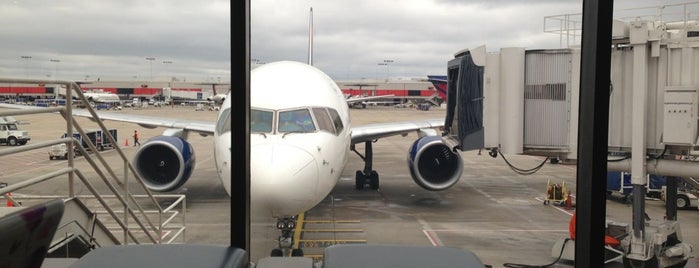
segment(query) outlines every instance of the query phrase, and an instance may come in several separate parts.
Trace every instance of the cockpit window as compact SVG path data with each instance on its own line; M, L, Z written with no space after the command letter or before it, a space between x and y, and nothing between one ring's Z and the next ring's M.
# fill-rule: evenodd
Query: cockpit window
M312 110L318 124L320 130L322 131L326 131L330 133L335 134L335 130L333 123L325 108L312 108Z
M273 121L273 112L253 109L251 109L250 125L250 129L251 133L267 133L272 132L273 126L272 127Z
M279 112L279 119L278 132L314 132L316 129L310 113L308 109L301 109L297 110Z
M216 130L219 133L223 133L231 131L231 126L230 109L226 109L221 112L221 115L218 122L217 121Z
M343 131L344 126L338 112L335 110L331 108L328 108L328 111L332 119L335 126L336 132L339 133Z

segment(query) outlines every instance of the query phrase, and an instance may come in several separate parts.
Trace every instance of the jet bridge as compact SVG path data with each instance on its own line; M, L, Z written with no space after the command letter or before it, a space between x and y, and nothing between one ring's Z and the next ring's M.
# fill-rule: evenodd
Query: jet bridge
M448 92L446 126L448 140L462 151L497 148L504 153L554 156L567 160L577 160L578 111L580 48L527 50L523 48L503 48L495 52L487 52L485 46L457 52L447 65ZM609 153L630 159L634 138L647 154L665 159L699 156L699 45L699 26L685 30L676 29L674 25L664 26L663 22L639 21L626 22L615 21L615 38L612 46L612 70L609 88L610 99L609 122ZM681 165L689 169L684 172L672 171L676 166L663 168L662 164L652 169L663 175L686 177L699 175L699 165ZM620 162L611 166L615 169L622 169L630 163Z
M670 264L665 257L653 256L653 235L645 227L643 218L646 174L686 178L699 178L699 163L695 160L699 153L699 24L685 16L683 21L667 21L635 19L629 21L613 20L612 35L611 81L609 85L610 103L609 111L608 170L631 172L634 191L633 235L625 255L631 260L648 261L658 257ZM504 48L489 53L484 46L457 52L447 67L447 109L444 138L446 142L463 151L479 149L491 150L491 157L498 153L540 155L573 161L577 160L580 69L580 48L529 50L522 48ZM668 219L676 219L676 214L668 205Z

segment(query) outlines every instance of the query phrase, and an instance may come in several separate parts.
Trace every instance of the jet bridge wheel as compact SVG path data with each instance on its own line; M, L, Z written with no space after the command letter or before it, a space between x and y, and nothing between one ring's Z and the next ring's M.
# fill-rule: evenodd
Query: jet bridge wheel
M623 266L626 268L654 268L659 267L658 264L658 260L656 257L652 257L652 258L646 261L631 259L624 257L623 260Z
M683 195L677 195L676 203L676 207L679 209L689 209L690 207L690 202L688 197Z

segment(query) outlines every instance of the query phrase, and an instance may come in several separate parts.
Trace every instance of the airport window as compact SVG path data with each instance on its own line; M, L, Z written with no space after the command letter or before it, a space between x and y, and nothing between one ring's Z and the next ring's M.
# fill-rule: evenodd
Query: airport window
M341 119L337 111L333 109L329 108L327 109L332 119L335 126L336 131L338 134L342 131L344 127Z
M310 113L308 109L298 109L300 110L284 111L279 113L279 119L278 132L314 132L316 129L314 124Z
M250 125L250 131L253 133L267 133L272 132L273 128L273 112L254 109L251 110Z
M219 120L217 123L216 127L216 131L219 133L224 133L230 131L231 129L230 109L225 109L225 110L221 112L221 115Z
M318 124L319 129L322 131L326 131L330 133L336 134L334 126L332 121L325 108L313 108L312 110Z

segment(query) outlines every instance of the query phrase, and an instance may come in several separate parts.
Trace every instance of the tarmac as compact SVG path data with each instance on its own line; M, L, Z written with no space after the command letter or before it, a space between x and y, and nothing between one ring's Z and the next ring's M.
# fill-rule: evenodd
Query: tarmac
M460 181L450 189L438 192L424 190L412 181L406 162L408 148L418 136L411 134L405 137L400 136L381 139L374 144L374 168L380 174L380 188L376 190L354 190L354 172L363 168L363 161L351 152L348 164L334 190L323 202L304 214L299 223L298 243L308 257L321 260L323 248L333 244L347 243L392 244L453 247L473 252L485 264L502 267L507 263L541 265L555 262L551 249L557 239L569 237L568 226L573 210L544 203L547 182L562 183L575 194L576 165L547 163L538 173L526 176L517 174L508 167L501 157L493 158L485 152L471 151L463 152L464 170ZM188 182L181 188L171 193L186 194L186 230L183 243L226 245L230 244L230 200L217 177L213 160L212 138L192 134L189 139L196 151L196 168ZM66 165L66 160L49 160L47 150L35 150L4 157L0 163L0 182L17 183ZM445 109L424 111L408 108L377 107L370 106L366 109L352 109L352 125L421 119L444 118ZM43 115L14 116L25 123L20 127L29 131L32 138L29 144L57 138L65 132L65 122L59 115ZM252 221L250 257L253 262L268 256L277 243L278 232L273 219ZM216 121L217 111L194 111L194 107L166 106L138 110L127 109L115 112ZM134 130L139 130L141 143L163 132L162 128L148 129L132 124L106 121L107 128L118 128L118 145L129 158L137 151L131 136ZM678 211L683 241L699 247L699 211L692 209ZM13 193L13 197L67 194L67 180L59 178ZM607 203L606 220L631 224L631 206L610 198ZM543 156L507 155L508 160L518 167L528 169L544 161ZM664 203L659 200L646 199L646 212L651 219L663 219ZM115 150L103 151L108 162L116 164L115 171L120 172L122 168ZM95 128L95 124L84 118L77 118L78 122L85 128ZM573 262L560 261L550 267L573 267ZM87 194L85 186L76 184L76 193ZM699 267L694 257L685 267ZM75 165L86 166L85 161L78 157ZM622 263L612 263L606 267L623 267ZM86 172L90 178L97 177L92 173Z

